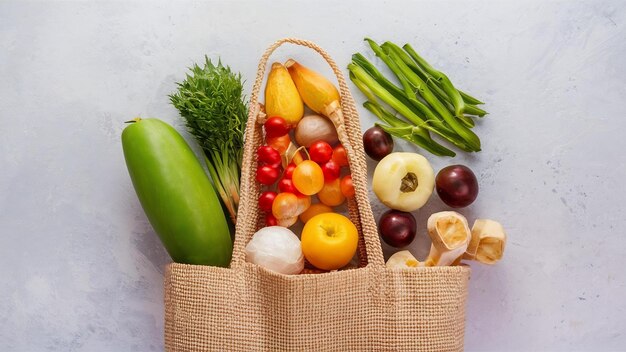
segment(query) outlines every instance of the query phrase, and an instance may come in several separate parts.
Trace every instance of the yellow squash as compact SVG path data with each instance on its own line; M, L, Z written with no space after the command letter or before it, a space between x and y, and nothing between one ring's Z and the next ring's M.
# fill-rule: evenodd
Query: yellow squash
M327 79L316 72L311 70L290 58L285 64L298 90L303 101L309 108L315 112L329 117L332 112L339 107L340 98L339 93L335 86Z
M265 112L268 117L276 116L280 116L289 124L294 126L299 122L303 115L304 111L303 102L293 81L287 69L281 64L276 62L272 64L271 70L269 74L265 91Z

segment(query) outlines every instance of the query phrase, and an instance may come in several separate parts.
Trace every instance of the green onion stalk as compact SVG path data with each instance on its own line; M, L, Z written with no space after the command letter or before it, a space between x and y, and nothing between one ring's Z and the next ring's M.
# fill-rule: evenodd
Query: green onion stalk
M232 72L230 67L222 65L220 60L216 66L206 56L203 68L196 64L192 66L184 81L177 83L178 91L170 96L170 101L179 111L184 120L189 131L195 138L204 152L206 164L214 186L230 216L231 221L235 224L239 202L240 188L240 177L242 161L243 137L246 121L248 108L246 99L243 92L243 82L240 74Z
M388 91L372 77L361 67L354 63L347 66L353 77L352 82L358 81L370 89L373 94L380 98L384 102L397 111L409 121L415 125L436 133L456 146L465 151L473 151L467 144L448 127L437 118L433 117L425 117L404 103L399 99Z
M428 103L444 120L461 138L466 141L473 151L480 151L480 141L474 133L455 118L440 100L433 94L424 81L404 64L394 51L389 51L387 54L397 63L402 73L411 83L416 90Z
M353 83L364 93L369 100L363 104L365 108L375 114L379 119L388 125L376 124L388 133L392 135L406 140L423 148L436 155L443 156L455 156L454 152L437 143L436 141L432 140L428 132L429 126L424 122L420 122L414 115L412 121L418 121L417 126L412 125L388 112L378 101L375 94L370 89L370 88L357 77L354 72L358 74L362 74L360 67L351 67L350 78ZM400 108L405 109L390 97L383 94L383 99ZM378 87L370 81L368 82L377 90ZM367 75L362 77L368 80Z
M415 50L408 44L404 44L403 48L415 62L419 64L426 71L432 76L438 80L434 82L440 82L439 86L444 85L443 80L438 77L445 77L448 82L447 76L441 72L433 68L426 60L419 56ZM458 92L465 103L476 105L484 104L483 102L460 90ZM451 94L455 94L453 91ZM452 86L452 83L449 84Z
M475 151L470 147L457 135L455 131L446 125L445 120L427 106L426 103L418 99L417 91L415 89L415 81L410 81L410 77L405 74L401 65L392 57L387 55L380 46L370 39L366 39L377 56L381 58L398 78L403 87L404 96L409 102L409 104L413 106L426 116L426 120L430 122L436 128L435 132L440 134L446 139L464 151Z
M382 45L389 51L392 51L401 59L403 63L412 62L412 58L422 68L422 72L424 71L431 77L427 77L427 81L434 83L434 84L428 86L439 87L436 82L440 83L442 89L449 99L450 103L453 104L455 116L462 117L465 109L465 103L458 90L454 86L447 76L441 72L435 69L419 56L409 45L404 45L406 52L396 45L390 42L387 42ZM412 55L409 56L407 52Z
M393 72L401 86L397 86L385 77L360 53L352 55L352 63L348 66L351 80L369 98L364 106L386 124L376 123L382 128L392 135L409 141L436 155L454 156L454 152L442 146L430 138L429 132L433 132L465 152L480 152L480 140L471 129L476 125L470 115L481 117L487 112L477 106L481 101L457 89L443 72L436 70L407 44L402 48L390 42L386 42L380 46L367 37L366 40L374 52L389 68ZM406 121L395 116L382 105L378 99L399 113Z
M449 79L444 73L433 68L427 61L417 54L415 50L407 43L402 48L391 42L388 41L380 46L386 50L393 50L408 67L421 77L420 78L426 82L435 95L449 103L453 102L454 107L460 108L460 110L453 110L458 115L462 115L461 109L471 115L483 116L487 113L475 105L484 104L479 100L460 90L457 90Z
M396 86L379 72L361 53L355 53L352 58L353 62L364 69L370 76L391 94L418 115L423 115L430 120L439 120L443 122L444 121L428 107L417 97L411 93L411 96L407 97L405 91ZM453 136L455 133L443 123L435 123L437 127L450 136Z

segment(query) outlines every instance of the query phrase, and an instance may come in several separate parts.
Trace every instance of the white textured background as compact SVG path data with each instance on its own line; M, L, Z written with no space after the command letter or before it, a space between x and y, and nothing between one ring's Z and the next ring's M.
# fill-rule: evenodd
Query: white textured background
M431 158L435 169L457 161L471 166L480 178L481 192L477 201L463 212L471 220L482 216L502 221L510 237L504 260L495 267L473 266L467 317L466 342L467 351L595 351L626 350L626 292L623 265L626 254L626 160L624 156L626 121L626 3L622 1L548 2L383 2L379 3L280 1L265 4L248 1L202 3L0 3L0 351L161 351L163 347L162 271L169 260L147 221L133 191L123 160L120 139L124 121L138 114L165 119L182 131L181 120L166 99L191 63L208 56L219 57L247 77L249 90L261 52L274 40L289 35L313 40L329 51L343 68L354 51L367 51L362 37L410 43L465 90L486 101L490 115L475 128L483 141L483 152L450 160ZM425 219L431 212L446 209L435 195L426 209L417 214L421 237L411 246L416 254L426 253ZM281 61L291 54L321 70L321 62L303 51L285 47L275 57ZM375 118L363 112L362 127L370 127ZM404 143L398 149L415 150ZM376 204L377 215L384 209Z

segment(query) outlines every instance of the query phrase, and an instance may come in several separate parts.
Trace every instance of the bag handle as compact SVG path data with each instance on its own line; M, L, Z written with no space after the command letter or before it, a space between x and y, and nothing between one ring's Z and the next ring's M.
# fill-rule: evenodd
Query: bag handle
M384 259L375 221L373 215L368 197L367 182L367 169L361 135L360 124L356 107L342 72L328 53L313 42L294 38L285 38L277 41L268 48L260 59L250 101L249 112L245 134L240 193L240 202L238 212L231 268L235 269L243 267L245 260L245 246L260 224L258 204L257 200L260 194L259 186L255 179L257 165L255 156L256 148L263 143L261 125L257 123L257 118L260 111L259 96L269 57L279 47L285 43L289 43L310 48L319 53L331 67L338 81L341 100L341 107L331 119L335 125L339 139L346 150L355 191L355 197L347 202L350 216L359 231L360 246L362 250L359 254L362 261L368 265L379 267L384 267Z

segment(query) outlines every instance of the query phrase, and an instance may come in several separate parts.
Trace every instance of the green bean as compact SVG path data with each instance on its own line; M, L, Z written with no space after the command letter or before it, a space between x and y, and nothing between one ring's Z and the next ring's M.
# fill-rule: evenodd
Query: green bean
M371 93L375 95L391 107L397 111L409 121L415 125L436 133L456 146L465 151L474 151L471 147L465 143L463 139L455 135L449 135L443 130L431 125L440 122L430 120L426 121L416 114L410 109L386 90L379 84L361 67L351 62L347 67L353 75L349 75L353 82L357 81L356 85L365 85Z
M450 113L442 102L433 94L424 81L406 66L399 58L393 50L391 50L387 53L400 69L402 73L414 86L418 92L433 108L443 119L462 139L466 141L473 151L480 151L480 140L473 132L461 123Z
M458 118L463 114L465 107L465 103L459 92L445 74L435 69L416 53L409 44L405 44L404 49L422 69L432 76L438 81L441 82L442 88L449 98L455 109L455 114ZM396 47L398 51L402 50L398 47Z

